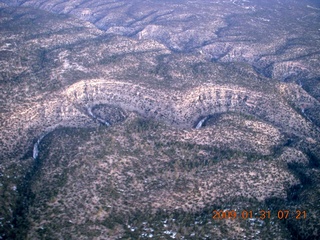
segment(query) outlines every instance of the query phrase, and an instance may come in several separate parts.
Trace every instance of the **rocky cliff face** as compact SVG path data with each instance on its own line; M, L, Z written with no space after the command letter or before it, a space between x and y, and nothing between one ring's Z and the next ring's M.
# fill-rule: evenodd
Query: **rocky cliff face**
M166 93L129 83L98 79L96 80L85 80L77 82L61 92L57 92L43 101L24 107L23 110L17 109L4 119L1 134L1 139L6 139L3 145L2 153L16 151L15 144L24 144L19 149L26 149L35 139L48 133L59 127L75 126L79 127L95 125L91 118L93 113L89 114L95 106L103 104L119 107L128 112L136 112L143 117L160 121L173 126L185 128L192 128L200 117L229 112L240 112L244 114L251 115L274 124L285 132L303 137L311 136L317 138L317 129L293 109L286 101L290 100L299 106L301 99L314 105L319 104L307 95L300 91L293 92L285 86L279 86L286 96L257 92L231 85L208 85L181 91L168 90ZM20 137L21 131L28 134Z

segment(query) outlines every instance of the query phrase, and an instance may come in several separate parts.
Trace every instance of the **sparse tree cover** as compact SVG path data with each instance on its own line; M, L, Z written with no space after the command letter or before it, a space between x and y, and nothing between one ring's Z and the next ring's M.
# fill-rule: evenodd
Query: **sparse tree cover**
M320 4L314 0L247 0L222 0L168 1L122 0L116 1L0 0L0 239L264 239L316 239L320 234L319 216L320 202L320 97L319 24Z

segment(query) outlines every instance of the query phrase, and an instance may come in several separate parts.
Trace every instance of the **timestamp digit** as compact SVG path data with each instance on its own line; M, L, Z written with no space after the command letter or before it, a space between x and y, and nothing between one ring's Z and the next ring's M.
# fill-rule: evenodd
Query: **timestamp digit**
M264 220L266 218L270 219L270 214L271 216L270 211L266 211L262 210L260 212L261 216L260 214L260 219Z
M236 219L237 215L236 211L234 210L232 210L228 212L228 218Z
M287 219L289 215L289 210L279 210L278 213L278 219L281 219L279 220L283 219Z
M241 216L243 219L252 218L252 214L253 216L252 211L249 211L243 210L241 214Z
M220 219L220 214L222 211L215 210L214 209L212 218L215 219Z
M300 218L303 213L303 218L306 219L306 214L307 216L306 211L304 211L296 210L296 219L300 219Z

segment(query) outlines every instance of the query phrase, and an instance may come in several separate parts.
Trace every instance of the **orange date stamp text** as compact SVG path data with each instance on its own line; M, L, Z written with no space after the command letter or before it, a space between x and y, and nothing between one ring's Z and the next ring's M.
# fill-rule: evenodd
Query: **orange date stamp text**
M298 220L307 218L307 212L304 210L298 210L294 211L284 210L273 211L269 210L260 210L257 212L255 212L251 210L235 211L237 210L213 210L212 214L212 218L215 219L248 219L257 218L262 220L269 219L272 217L275 217L281 220L286 219L292 218Z

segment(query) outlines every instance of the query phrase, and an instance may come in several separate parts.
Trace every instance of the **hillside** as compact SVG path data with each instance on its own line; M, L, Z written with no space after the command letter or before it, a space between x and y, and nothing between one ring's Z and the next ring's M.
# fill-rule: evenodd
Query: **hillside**
M313 21L319 17L319 7L312 1L272 1L273 7L266 1L167 1L115 1L18 1L0 1L0 121L0 239L246 239L313 239L319 235L320 183L319 178L320 154L319 24ZM213 210L224 210L226 215L216 218ZM261 219L261 211L270 211L270 216ZM285 210L291 213L283 219L278 216ZM238 212L235 219L230 215L232 210ZM241 215L246 210L248 217Z

